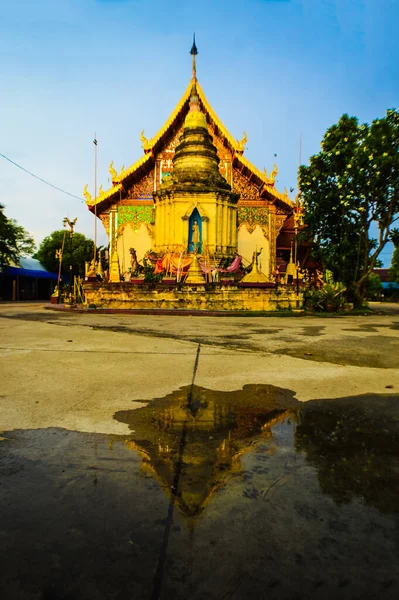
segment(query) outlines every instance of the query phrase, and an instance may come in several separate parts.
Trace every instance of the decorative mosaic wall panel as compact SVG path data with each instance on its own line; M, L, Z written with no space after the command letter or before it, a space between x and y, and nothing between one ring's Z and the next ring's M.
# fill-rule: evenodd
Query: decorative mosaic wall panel
M269 236L269 209L265 207L238 207L237 216L238 214L238 227L243 223L251 234L257 226L261 227L266 238Z
M118 228L123 227L129 223L136 227L143 223L147 225L151 225L153 221L154 213L152 206L118 206Z

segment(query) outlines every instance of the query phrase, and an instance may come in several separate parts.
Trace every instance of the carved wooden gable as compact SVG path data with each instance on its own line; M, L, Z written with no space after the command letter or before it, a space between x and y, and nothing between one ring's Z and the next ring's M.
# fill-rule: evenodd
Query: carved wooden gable
M153 199L154 181L154 169L152 168L149 172L145 174L134 183L128 190L125 198L129 200L142 201L147 201Z
M208 130L215 146L220 160L219 169L224 178L232 185L234 192L240 194L239 205L249 205L263 207L269 206L269 201L260 198L260 193L263 185L260 186L251 180L251 175L243 172L238 168L233 166L234 156L224 136L211 120L208 124ZM171 173L173 169L173 161L174 153L183 132L183 123L180 123L168 132L163 141L163 145L157 152L155 156L155 164L149 172L140 176L137 180L129 189L125 197L126 200L135 202L151 200L154 190L158 190L165 175Z
M156 155L156 189L158 190L164 176L172 172L173 168L173 160L175 149L178 144L183 132L183 125L175 128L165 140L163 147Z
M220 160L219 166L219 170L222 176L231 184L232 180L232 162L233 158L231 150L227 146L224 138L214 127L213 123L208 123L208 130L212 138L213 143L216 147L218 156Z
M265 201L260 199L260 187L250 180L250 178L241 173L239 169L235 168L233 172L233 191L240 194L239 204L256 203L260 202L265 203Z

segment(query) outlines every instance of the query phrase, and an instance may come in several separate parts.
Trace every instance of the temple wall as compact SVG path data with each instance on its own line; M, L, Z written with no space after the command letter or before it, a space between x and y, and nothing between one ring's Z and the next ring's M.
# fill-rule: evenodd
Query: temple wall
M262 311L270 311L282 309L296 308L296 294L293 288L241 288L237 286L221 286L216 288L208 289L204 286L191 287L186 285L179 289L175 287L169 288L164 286L138 285L127 283L104 284L100 283L85 283L84 288L86 300L86 305L99 308L120 309L138 309L211 310ZM302 292L300 292L299 304L301 308L303 300Z
M146 225L142 223L139 225L133 225L128 222L119 233L117 243L118 256L121 273L125 273L130 267L130 263L131 259L129 250L131 248L135 248L137 255L138 261L141 262L145 253L151 249L152 244L152 240L150 236Z
M238 234L238 252L244 259L244 266L252 262L253 253L256 249L259 253L260 248L264 248L258 259L261 271L266 275L270 275L270 267L271 263L270 258L270 245L269 241L265 236L261 227L257 225L251 233L248 230L247 225L243 224L239 227Z

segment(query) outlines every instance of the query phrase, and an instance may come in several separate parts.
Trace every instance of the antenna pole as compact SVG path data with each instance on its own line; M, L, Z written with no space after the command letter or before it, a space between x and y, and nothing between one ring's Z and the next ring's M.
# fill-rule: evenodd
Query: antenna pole
M301 161L302 145L302 133L300 133L299 148L299 166L301 166Z

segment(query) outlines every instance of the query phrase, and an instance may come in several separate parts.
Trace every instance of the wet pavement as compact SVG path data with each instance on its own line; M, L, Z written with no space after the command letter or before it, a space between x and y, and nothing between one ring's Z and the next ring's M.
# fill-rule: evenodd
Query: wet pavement
M26 320L7 315L0 322L2 336L1 364L2 368L0 466L0 585L4 599L84 600L113 598L218 600L256 598L287 599L396 599L399 594L399 391L397 370L391 367L343 366L312 360L312 345L305 346L310 355L302 358L232 348L228 337L224 348L184 341L196 323L179 324L179 339L172 339L164 327L161 336L126 336L126 332L89 328L79 319L64 326L33 319L34 310ZM265 329L297 339L333 335L330 320L289 325L284 318L262 323L257 319L241 325L259 331ZM382 316L366 322L347 319L337 327L336 340L349 328L359 339L357 354L375 332L397 343L396 316ZM234 336L241 324L220 326L214 336ZM129 328L138 326L120 318L115 326ZM330 347L333 361L338 342ZM254 340L249 331L243 345ZM108 319L95 325L113 326ZM148 330L158 326L151 319ZM348 394L338 395L343 386Z

